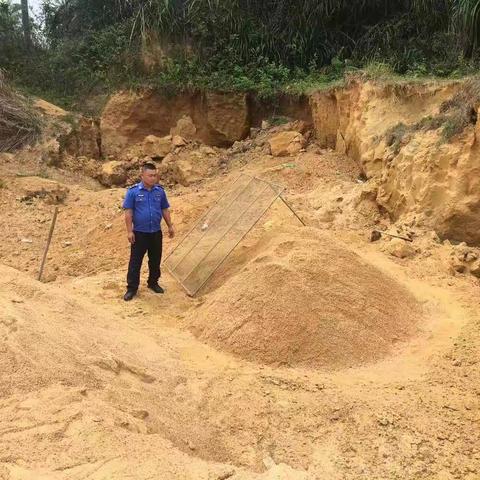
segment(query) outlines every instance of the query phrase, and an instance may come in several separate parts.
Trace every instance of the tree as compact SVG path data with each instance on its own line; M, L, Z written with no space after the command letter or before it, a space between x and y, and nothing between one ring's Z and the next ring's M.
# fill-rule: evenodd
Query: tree
M11 3L10 1L4 0L0 0L0 67L6 68L18 57L20 50L23 51L23 43L21 23L21 16L20 5Z
M32 49L31 27L30 23L29 12L28 0L21 0L22 17L22 21L24 37L25 46L28 51Z

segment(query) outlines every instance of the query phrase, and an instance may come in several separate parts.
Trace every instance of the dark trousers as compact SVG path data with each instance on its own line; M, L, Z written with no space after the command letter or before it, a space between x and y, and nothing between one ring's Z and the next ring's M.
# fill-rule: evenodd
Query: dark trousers
M154 233L134 232L135 236L135 242L131 246L131 251L127 277L127 286L128 290L136 291L139 286L141 268L144 256L148 251L148 262L149 270L148 285L156 285L160 277L160 265L162 253L162 232L159 231Z

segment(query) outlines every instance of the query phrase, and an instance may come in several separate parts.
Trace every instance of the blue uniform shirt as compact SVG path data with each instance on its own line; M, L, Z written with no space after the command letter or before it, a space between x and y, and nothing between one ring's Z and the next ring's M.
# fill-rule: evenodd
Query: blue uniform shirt
M160 225L162 218L162 210L166 209L170 207L165 191L160 185L153 186L151 190L146 189L141 181L128 189L123 203L123 209L133 209L133 230L138 232L151 233L160 231Z

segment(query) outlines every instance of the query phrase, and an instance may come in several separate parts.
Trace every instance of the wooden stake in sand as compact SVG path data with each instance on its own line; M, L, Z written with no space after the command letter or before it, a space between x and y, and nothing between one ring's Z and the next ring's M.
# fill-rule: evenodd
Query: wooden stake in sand
M58 206L56 206L52 220L48 237L43 256L42 260L38 277L39 282L40 281L42 276L47 257L48 252L55 226L58 213Z

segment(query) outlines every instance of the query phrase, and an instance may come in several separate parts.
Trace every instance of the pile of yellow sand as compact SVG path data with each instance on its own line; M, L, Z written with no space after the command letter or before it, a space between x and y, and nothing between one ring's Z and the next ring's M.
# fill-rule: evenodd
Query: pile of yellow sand
M249 360L263 363L338 368L352 366L376 360L388 354L393 345L410 337L416 330L415 326L420 316L420 307L406 289L339 243L331 236L320 235L315 230L306 228L300 231L280 232L274 234L264 250L247 264L240 273L231 277L220 287L209 295L207 301L193 312L187 321L195 335L216 347L238 355Z

